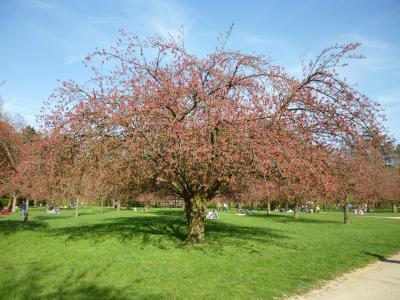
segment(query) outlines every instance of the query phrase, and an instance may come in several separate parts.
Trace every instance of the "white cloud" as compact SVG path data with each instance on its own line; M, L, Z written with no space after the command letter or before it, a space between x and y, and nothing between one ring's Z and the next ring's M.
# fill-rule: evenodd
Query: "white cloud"
M65 65L71 65L82 61L84 57L85 56L69 55L65 57L64 60Z
M4 107L3 105L4 112L8 115L13 119L19 119L23 118L19 122L28 124L37 127L36 116L40 108L36 108L24 105L19 105L15 103L21 103L23 102L13 97L12 101L4 102Z
M13 113L18 112L22 113L24 112L29 113L33 113L37 111L37 108L32 106L22 105L16 104L18 103L22 103L22 101L16 98L11 98L11 100L9 101L4 101L4 109L9 112ZM26 101L24 102L28 102L30 101Z
M47 10L51 9L56 8L57 5L56 5L55 1L43 0L34 0L30 2L29 2L32 7L40 9Z
M393 112L393 108L396 112L400 112L400 90L396 89L398 90L389 90L376 96L376 100L380 103L385 107L388 108L388 111Z
M145 1L133 2L129 1L129 9L138 16L138 21L148 33L152 34L156 33L165 36L170 34L175 35L180 31L181 26L183 26L186 34L190 32L194 25L197 19L194 9L189 9L180 3L170 0L165 1L153 0L151 1Z
M362 35L355 33L349 33L341 36L341 40L348 41L356 42L360 42L361 45L357 52L363 54L367 59L361 63L357 64L361 72L366 72L385 71L392 71L400 70L400 63L397 58L398 54L397 51L399 50L394 45L380 38L373 37Z
M371 37L367 37L356 33L350 33L348 34L344 34L342 38L352 41L360 42L362 46L363 46L370 49L381 50L387 50L391 48L391 44L381 39Z
M365 63L365 67L369 69L371 71L395 71L400 70L400 62L387 58L378 58L374 57L372 58L368 58Z

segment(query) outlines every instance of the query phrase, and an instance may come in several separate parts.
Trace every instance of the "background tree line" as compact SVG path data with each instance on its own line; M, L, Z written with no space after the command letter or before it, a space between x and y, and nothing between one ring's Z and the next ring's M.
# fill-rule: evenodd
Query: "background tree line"
M118 210L122 201L137 199L149 205L164 197L184 204L188 230L187 241L193 243L204 242L204 219L207 207L217 197L225 196L240 202L257 201L265 203L268 212L272 202L292 207L296 218L300 207L310 200L326 205L337 204L344 208L344 222L348 223L348 204L373 204L384 200L392 203L395 211L399 202L399 148L385 134L381 122L382 112L378 104L360 93L340 76L339 72L350 60L363 58L353 53L360 44L335 45L325 49L313 60L303 63L302 76L293 77L265 56L245 54L227 49L226 44L231 31L221 36L215 51L204 57L199 57L187 51L181 36L166 38L155 36L143 39L121 31L121 37L111 49L97 49L85 58L85 64L93 70L93 76L84 84L68 81L62 82L46 102L40 119L42 126L37 133L32 127L17 128L2 112L0 123L0 193L12 199L14 210L18 197L30 200L96 202L103 206L105 201L117 200Z

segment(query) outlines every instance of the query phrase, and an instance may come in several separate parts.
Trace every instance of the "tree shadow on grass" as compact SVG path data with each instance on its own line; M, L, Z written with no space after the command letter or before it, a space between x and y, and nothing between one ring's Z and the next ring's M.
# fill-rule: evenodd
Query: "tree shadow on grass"
M59 266L50 262L47 266L42 263L34 262L24 266L27 270L20 276L7 276L0 286L0 299L32 299L36 300L43 299L80 299L84 300L99 299L110 300L114 299L119 300L123 300L132 299L132 289L136 299L166 299L164 295L153 293L143 293L135 286L136 282L131 282L130 286L123 288L119 288L104 284L99 284L105 280L100 280L106 271L105 269L95 273L92 268L88 269L77 269L80 271L72 270L62 273L58 270ZM52 278L57 278L57 280L51 279Z
M251 254L261 254L265 246L274 246L287 248L284 241L290 238L279 230L269 228L237 225L227 223L223 223L216 221L206 223L206 240L208 245L215 251L217 251L222 254L225 247L234 247L246 250Z
M173 242L182 241L185 236L182 228L185 223L173 219L154 216L136 216L134 217L116 217L103 219L103 223L85 224L54 229L50 232L58 237L66 237L66 243L79 240L87 240L96 243L102 242L110 238L116 238L122 242L134 241L144 245L152 244L163 248L163 242Z
M363 252L367 255L375 257L379 259L380 261L388 263L400 264L400 261L399 260L395 260L387 259L385 257L381 255L368 252Z
M90 215L101 215L101 208L89 208L85 207L87 208L79 208L78 210L78 214L79 216ZM70 216L75 216L76 210L75 208L63 208L60 210L60 214L66 214ZM112 212L113 210L104 208L106 209L103 210L103 214Z
M10 220L0 221L0 234L2 234L7 235L12 234L18 231L23 231L27 230L34 231L46 230L48 228L48 224L46 222L36 221L29 221L28 223L24 223L23 221Z
M173 217L181 219L184 219L184 213L183 209L164 209L162 210L151 210L148 212L152 215L162 216L171 218Z
M266 218L280 223L296 223L323 224L341 224L342 222L340 221L332 220L314 219L304 218L300 215L298 219L296 219L291 215L271 214L269 215L265 214L261 214L255 213L257 214L249 215L248 217L262 218Z
M138 215L131 217L118 217L105 219L103 223L89 224L60 228L52 230L53 234L66 237L66 243L78 240L87 240L96 243L102 242L111 237L116 238L122 242L133 242L138 244L143 247L149 245L155 246L162 249L183 247L187 231L185 222L182 211L176 211L173 210L169 211L149 213L145 215ZM206 247L214 248L214 250L222 250L223 246L231 245L245 248L255 243L261 243L264 245L275 243L276 240L280 240L288 238L279 231L275 229L252 227L217 222L206 222ZM253 246L249 251L256 252Z
M130 217L116 217L104 218L99 223L79 224L58 228L49 228L45 221L60 216L44 216L36 217L39 221L32 221L26 224L16 221L12 221L0 222L0 233L10 234L19 230L33 230L42 231L48 234L65 240L66 247L69 242L84 240L95 243L100 243L110 238L114 238L122 242L129 242L137 245L142 248L146 246L154 246L161 249L178 248L186 246L184 242L187 233L186 222L184 218L184 214L182 210L161 210L145 213L136 214ZM230 246L245 249L253 253L261 252L260 247L264 247L268 245L281 246L287 248L282 241L289 238L279 230L262 227L237 225L229 223L224 223L217 220L207 220L205 225L206 237L206 242L203 247L197 247L194 249L205 250L210 249L222 253L224 247Z
M47 215L41 216L43 215L38 216L34 216L33 219L39 221L53 220L60 219L69 219L73 217L71 216L61 215L53 214L51 215Z

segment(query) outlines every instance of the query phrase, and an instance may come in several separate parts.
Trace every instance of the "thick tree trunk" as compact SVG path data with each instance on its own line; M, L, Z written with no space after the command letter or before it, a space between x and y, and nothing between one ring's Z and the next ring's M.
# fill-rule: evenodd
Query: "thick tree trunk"
M296 219L298 219L299 215L299 206L298 202L295 202L294 208L294 212L293 217Z
M16 211L17 203L17 198L16 194L13 194L12 204L12 208L11 212L14 213Z
M121 201L119 200L117 200L117 211L119 212L121 208Z
M207 203L206 199L198 195L192 198L185 201L185 212L187 220L188 231L188 235L186 239L187 243L195 244L204 242L205 236L204 231L205 233L204 227L205 213L206 203Z
M37 207L37 200L33 200L34 202L34 207Z
M398 208L396 203L392 203L392 211L393 213L397 213L398 212Z
M271 210L271 204L270 199L267 199L267 214L270 214Z
M289 206L288 201L285 201L285 211L286 213L289 209Z
M350 218L349 208L348 204L345 204L344 207L344 224L348 224L350 223L349 216Z
M104 204L104 200L102 197L101 202L101 214L103 214Z

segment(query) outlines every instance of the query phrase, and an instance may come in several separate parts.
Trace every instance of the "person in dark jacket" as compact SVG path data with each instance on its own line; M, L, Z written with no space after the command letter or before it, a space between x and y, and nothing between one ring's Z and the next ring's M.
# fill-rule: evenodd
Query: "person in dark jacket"
M24 218L26 214L26 204L25 200L23 200L20 205L21 213L21 214Z

